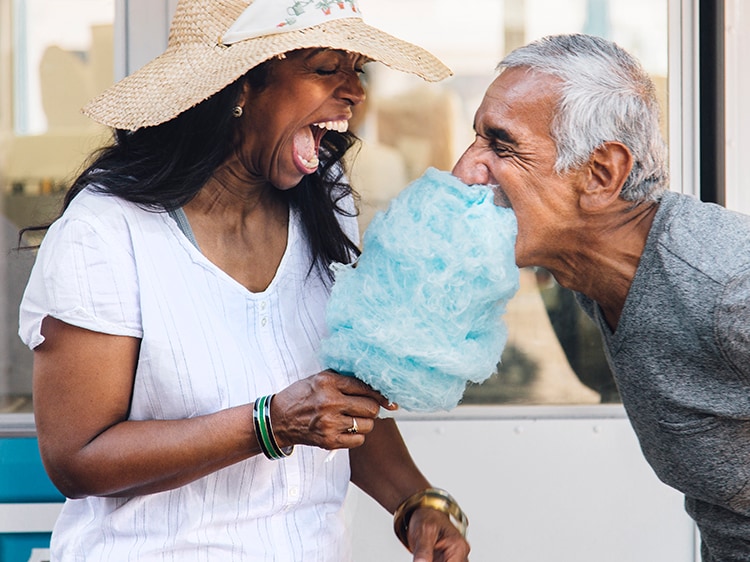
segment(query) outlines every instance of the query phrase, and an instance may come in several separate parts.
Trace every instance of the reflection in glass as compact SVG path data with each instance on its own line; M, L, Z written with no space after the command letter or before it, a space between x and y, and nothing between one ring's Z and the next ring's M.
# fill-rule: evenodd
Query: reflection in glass
M113 82L113 34L114 0L0 0L0 113L0 246L3 250L0 256L0 413L31 411L31 353L17 337L18 307L35 255L34 250L17 250L19 228L47 223L56 216L65 187L88 155L109 133L80 114L80 106ZM39 238L32 235L23 243L33 245L39 243Z
M362 231L376 212L386 208L390 199L428 166L449 170L473 138L472 117L494 75L495 64L510 50L536 38L553 33L586 31L613 39L637 56L654 78L667 115L667 0L462 0L361 0L362 8L374 24L430 49L454 69L455 76L439 84L427 84L376 64L367 69L368 102L351 126L365 142L351 169L352 182L362 195ZM0 0L0 247L5 248L0 258L0 412L31 410L31 354L16 337L18 304L34 257L31 251L13 252L19 227L48 222L57 212L61 192L87 156L109 133L78 113L81 104L112 83L114 0ZM508 308L509 341L497 373L482 386L469 388L464 403L589 404L618 400L602 355L599 336L574 305L572 296L543 271L523 270L521 289Z
M353 165L351 174L355 188L362 194L360 230L410 181L421 175L427 165L449 170L473 139L472 120L500 59L511 50L539 37L556 33L584 32L611 38L639 58L656 83L664 116L668 115L666 94L668 29L666 0L465 0L458 5L454 0L362 0L363 9L374 24L432 50L454 70L454 76L438 84L425 84L377 65L367 69L368 102L365 114L358 117L355 131L364 141L362 152ZM602 349L599 335L590 320L578 309L573 293L560 287L544 270L523 270L519 294L509 304L505 319L509 329L509 340L496 374L482 385L468 388L464 398L464 404L512 403L517 404L591 404L620 401ZM666 117L662 124L666 139Z

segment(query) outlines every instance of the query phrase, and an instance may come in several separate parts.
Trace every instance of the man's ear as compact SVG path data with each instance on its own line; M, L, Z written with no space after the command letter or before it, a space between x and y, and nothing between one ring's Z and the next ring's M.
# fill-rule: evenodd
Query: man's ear
M620 142L605 142L594 151L586 167L587 173L584 186L580 194L580 204L582 209L588 211L596 211L602 209L619 198L623 186L632 168L633 158L629 149Z

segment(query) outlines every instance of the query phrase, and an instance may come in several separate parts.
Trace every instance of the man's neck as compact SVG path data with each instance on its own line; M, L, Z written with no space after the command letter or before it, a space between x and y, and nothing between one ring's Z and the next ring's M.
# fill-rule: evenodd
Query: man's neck
M582 293L599 304L611 329L616 330L626 300L640 261L658 206L654 202L588 220L577 230L579 234L569 247L559 252L546 267L563 287Z

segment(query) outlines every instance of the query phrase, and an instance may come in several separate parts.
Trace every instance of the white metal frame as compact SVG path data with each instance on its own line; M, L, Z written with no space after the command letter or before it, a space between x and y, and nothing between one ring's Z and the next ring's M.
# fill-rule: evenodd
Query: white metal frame
M750 215L750 179L744 168L746 155L750 152L750 106L748 102L750 91L750 59L747 55L750 51L750 6L746 0L725 0L725 87L726 97L725 101L726 161L726 203L727 207Z
M698 34L698 0L669 0L669 128L671 185L673 190L696 196L699 196L700 160L700 143L698 51L699 47Z
M0 504L0 533L49 533L53 528L55 522L62 508L63 502L55 502L53 503L14 503Z
M13 24L11 0L0 0L0 57L3 59L0 65L0 83L5 85L0 90L0 135L11 132L13 127L13 119L12 115L13 109L12 99L13 93L11 85L13 82L12 50L11 46L13 38L12 31Z
M178 0L115 0L116 17L115 22L115 78L119 79L135 71L166 48L170 21ZM135 36L137 40L128 40Z

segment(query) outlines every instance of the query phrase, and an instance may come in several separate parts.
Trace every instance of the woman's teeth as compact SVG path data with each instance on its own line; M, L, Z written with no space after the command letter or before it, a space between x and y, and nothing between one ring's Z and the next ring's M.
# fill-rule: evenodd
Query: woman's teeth
M303 165L309 169L317 168L319 165L319 159L317 155L315 155L309 161L300 156L299 157L300 161L304 164Z
M312 127L317 127L322 130L334 130L340 133L348 132L348 120L336 120L316 123L312 123ZM312 146L302 147L303 149L298 149L298 157L302 164L309 170L317 169L320 163L319 159L317 154L312 154L310 159L308 160L301 156L299 153L304 153L313 152ZM317 137L319 143L319 141L321 135ZM304 148L308 148L311 150L305 150Z
M348 130L348 120L340 120L336 121L331 121L316 123L312 126L316 126L322 129L333 130L342 133Z

